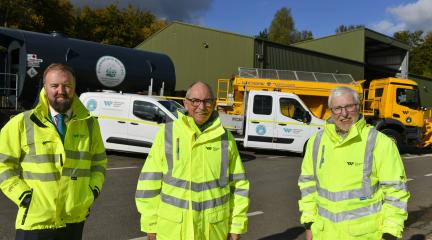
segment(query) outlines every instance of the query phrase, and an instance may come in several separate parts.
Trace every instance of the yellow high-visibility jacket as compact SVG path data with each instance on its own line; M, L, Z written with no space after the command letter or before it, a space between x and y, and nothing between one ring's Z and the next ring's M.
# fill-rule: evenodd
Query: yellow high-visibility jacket
M35 109L22 113L12 118L3 128L0 133L0 187L4 194L18 206L18 212L16 220L16 228L26 230L42 229L63 227L67 223L74 223L84 221L88 215L89 210L94 200L92 189L101 192L107 161L97 119L91 117L75 94L72 105L72 115L67 124L67 130L63 144L54 124L49 115L49 105L44 90L42 90L39 97L39 103ZM33 194L28 208L21 206L21 202L27 193Z
M157 240L176 240L187 239L202 240L207 239L226 240L229 233L244 234L247 230L247 212L249 204L249 184L233 136L223 128L218 117L202 133L198 128L191 117L179 113L179 118L173 122L166 124L158 133L144 165L137 184L136 203L138 210L141 215L141 231L149 233L157 233Z
M311 228L314 240L325 239L370 239L379 240L385 232L400 238L403 230L404 222L407 218L407 203L410 196L406 186L406 176L403 164L397 148L391 139L366 124L363 117L350 129L345 139L338 135L334 124L327 122L323 131L318 133L310 139L303 162L299 182L302 197L298 204L301 212L301 223L313 222Z

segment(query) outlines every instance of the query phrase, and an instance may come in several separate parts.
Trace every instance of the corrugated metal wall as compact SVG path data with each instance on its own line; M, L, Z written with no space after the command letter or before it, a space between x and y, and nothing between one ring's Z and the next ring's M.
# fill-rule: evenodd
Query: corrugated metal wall
M237 34L229 33L182 23L175 22L173 23L135 48L146 50L159 52L169 55L173 61L176 71L176 90L185 90L192 82L200 80L209 83L217 92L217 79L224 78L229 78L236 73L239 66L249 67L253 67L253 54L254 38Z
M287 46L271 42L256 39L255 44L255 67L271 69L278 69L315 72L338 73L351 74L355 80L359 80L364 79L364 68L362 63L332 56L291 46Z

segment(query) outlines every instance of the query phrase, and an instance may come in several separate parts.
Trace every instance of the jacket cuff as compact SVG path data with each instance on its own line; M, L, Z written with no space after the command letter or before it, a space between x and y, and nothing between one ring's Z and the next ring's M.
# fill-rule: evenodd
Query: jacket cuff
M306 222L308 223L304 223L304 226L306 230L310 230L311 228L311 224L312 226L313 222Z
M382 237L382 239L387 240L396 240L399 239L395 236L388 233L384 233Z

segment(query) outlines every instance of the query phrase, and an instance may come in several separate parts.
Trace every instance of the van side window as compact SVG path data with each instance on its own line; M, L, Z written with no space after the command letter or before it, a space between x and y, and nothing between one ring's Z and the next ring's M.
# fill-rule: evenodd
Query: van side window
M301 122L305 122L305 119L306 111L297 100L289 98L280 98L280 108L281 114L285 116Z
M254 114L269 115L272 113L272 96L259 95L255 95L254 97L253 104L253 112Z
M133 104L133 115L143 120L158 122L165 122L166 120L166 115L163 111L159 111L158 107L152 103L136 100Z

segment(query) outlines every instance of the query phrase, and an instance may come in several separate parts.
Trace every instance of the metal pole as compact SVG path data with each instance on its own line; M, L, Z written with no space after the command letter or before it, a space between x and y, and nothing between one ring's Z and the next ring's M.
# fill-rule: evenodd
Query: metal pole
M152 94L152 89L153 85L152 87L153 83L153 78L150 79L150 84L148 90L148 96L151 96Z

